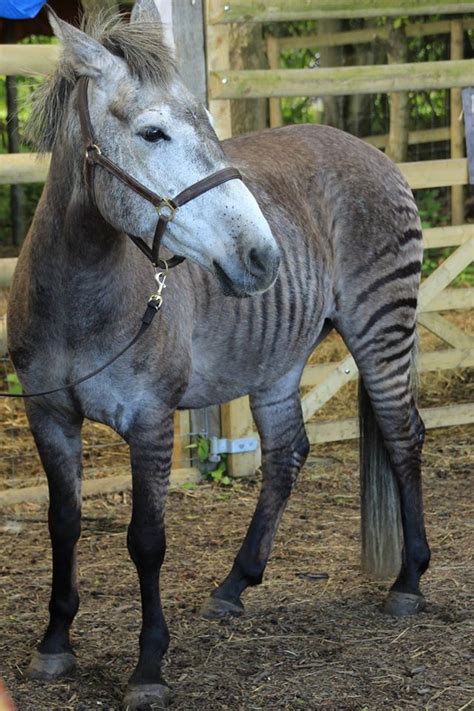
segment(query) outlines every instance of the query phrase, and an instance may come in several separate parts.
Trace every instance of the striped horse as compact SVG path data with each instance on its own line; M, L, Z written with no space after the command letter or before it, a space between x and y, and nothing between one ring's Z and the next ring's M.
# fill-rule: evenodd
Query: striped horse
M143 614L139 659L126 691L125 706L131 709L167 704L171 696L160 667L170 639L160 602L159 575L165 552L164 514L173 442L173 417L177 408L202 408L248 394L261 441L263 481L255 512L231 570L205 603L204 614L211 619L243 613L242 592L261 582L277 527L309 449L300 403L299 384L307 358L332 328L342 335L360 370L362 528L364 565L374 576L394 575L384 610L393 615L413 614L424 607L419 582L430 561L423 521L420 464L424 428L414 401L415 316L422 255L420 222L413 196L396 166L378 150L336 129L320 126L291 126L218 142L205 109L186 91L166 44L153 0L136 2L129 24L115 15L90 21L81 31L51 16L52 25L64 48L63 57L51 78L42 86L33 111L31 133L39 150L52 151L50 173L20 257L11 292L8 318L9 350L25 392L66 387L62 391L26 400L27 415L50 486L49 527L54 558L49 624L28 668L32 678L55 679L76 664L68 632L79 605L75 573L75 549L80 534L81 428L84 418L109 425L125 439L130 448L134 505L128 533L128 548L138 571ZM144 193L173 195L235 165L243 178L216 184L179 209L174 219L157 209L166 222L162 245L187 260L169 274L160 314L140 340L92 379L76 382L118 352L137 330L141 310L154 286L154 270L126 234L149 246L157 229L157 210ZM92 177L84 169L84 149L79 112L78 83L86 76L89 119L99 145L88 145L145 188L140 194L102 162L96 164Z

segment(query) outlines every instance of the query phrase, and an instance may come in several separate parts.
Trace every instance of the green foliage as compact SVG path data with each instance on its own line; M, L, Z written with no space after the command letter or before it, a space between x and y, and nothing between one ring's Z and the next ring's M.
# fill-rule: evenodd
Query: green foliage
M445 226L450 223L449 198L449 189L443 188L431 189L417 190L415 196L419 211L423 229L427 229L433 227ZM422 268L422 278L429 276L456 248L440 248L425 251ZM470 265L452 282L451 286L455 287L470 286L474 286L474 265Z
M426 189L417 191L415 196L421 219L423 228L428 228L449 225L449 206L447 202L448 196L445 190L438 188L436 189Z
M8 392L12 394L22 394L22 387L18 379L18 376L14 373L6 375L6 379L8 388Z
M220 455L221 459L216 468L212 470L208 470L206 475L209 480L221 486L229 487L233 487L233 481L228 474L227 459L227 455Z
M206 479L220 486L229 487L233 487L233 480L228 476L227 455L220 455L220 460L215 468L211 468L212 463L209 462L210 450L210 440L203 435L199 435L194 443L190 444L187 448L191 449L195 449L199 464L199 468Z

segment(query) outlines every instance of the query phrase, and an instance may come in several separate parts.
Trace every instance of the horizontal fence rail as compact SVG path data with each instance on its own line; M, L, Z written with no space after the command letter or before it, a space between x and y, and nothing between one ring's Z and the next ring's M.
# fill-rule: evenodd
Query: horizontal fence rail
M429 15L463 13L474 12L474 2L461 2L454 0L360 0L356 2L350 0L287 0L228 0L220 2L211 2L211 11L208 17L209 24L285 21L311 20L337 18L359 18L384 16Z
M209 86L210 98L214 100L248 98L315 96L369 94L460 87L472 85L474 74L474 58L465 60L454 60L397 64L304 69L242 70L232 70L210 71L209 76Z
M333 47L354 44L361 44L370 43L376 40L387 40L389 36L388 27L377 27L354 30L298 36L282 37L272 37L277 43L279 50L314 49L321 47ZM406 36L410 38L430 36L440 34L449 34L452 30L452 20L441 20L424 23L408 24L405 28ZM463 18L459 20L464 31L474 29L474 19Z
M462 158L458 159L447 159L417 162L402 163L398 166L413 189L428 188L468 184L468 168L467 159ZM44 182L49 168L50 155L26 154L8 154L0 155L0 184L16 184L36 182Z
M61 53L61 49L59 45L2 45L0 55L0 75L45 75L50 73L52 68L57 61Z
M50 161L50 154L44 155L36 153L13 153L9 154L0 154L0 184L19 184L41 182L45 182L48 173Z

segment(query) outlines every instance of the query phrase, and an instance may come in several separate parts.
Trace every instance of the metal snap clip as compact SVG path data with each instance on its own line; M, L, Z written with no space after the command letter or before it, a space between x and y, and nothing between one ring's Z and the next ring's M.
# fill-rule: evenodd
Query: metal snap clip
M149 301L157 310L162 307L163 299L162 293L166 286L166 280L168 269L168 265L166 261L162 259L160 260L165 266L165 271L162 271L161 268L155 268L155 274L154 276L157 286L156 292L155 292L150 296Z

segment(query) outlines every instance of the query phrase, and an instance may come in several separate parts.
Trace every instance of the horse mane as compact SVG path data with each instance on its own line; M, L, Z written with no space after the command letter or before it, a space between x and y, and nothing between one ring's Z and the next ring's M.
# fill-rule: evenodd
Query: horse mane
M127 22L121 13L100 11L83 17L80 28L91 37L99 42L113 54L124 59L132 75L141 81L164 85L168 84L176 69L172 52L165 42L162 24L158 21L138 21L131 23ZM27 138L39 152L47 152L52 150L67 112L69 98L78 78L72 64L63 58L58 63L53 73L42 82L32 95L32 109L26 130Z

